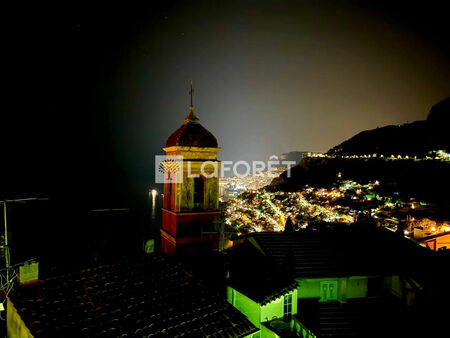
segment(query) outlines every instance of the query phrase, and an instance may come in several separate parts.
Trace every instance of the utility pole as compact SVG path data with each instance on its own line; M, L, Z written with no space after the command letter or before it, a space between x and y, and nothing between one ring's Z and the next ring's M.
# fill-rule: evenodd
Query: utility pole
M19 199L13 199L0 201L3 205L4 221L4 242L3 246L5 258L6 283L6 296L12 283L10 279L10 269L12 268L10 262L10 254L8 240L8 234L7 211L7 204L16 202L21 203L25 203L30 201L47 200L49 198L23 198Z
M9 268L10 264L9 257L8 236L7 225L7 205L6 201L3 201L4 222L4 251L5 259L6 275L6 279L8 285L9 283Z

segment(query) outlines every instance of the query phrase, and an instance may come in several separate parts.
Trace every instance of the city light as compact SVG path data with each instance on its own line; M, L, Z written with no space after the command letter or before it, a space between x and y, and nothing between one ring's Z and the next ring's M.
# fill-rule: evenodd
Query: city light
M413 200L403 201L396 191L391 196L382 194L379 190L380 184L378 180L364 184L350 180L340 181L339 186L324 188L318 188L306 186L296 192L287 192L279 191L273 192L262 189L258 190L244 190L234 198L225 203L225 224L229 231L243 233L266 231L284 231L284 226L287 218L291 217L295 229L304 229L319 224L352 224L365 217L372 218L376 225L381 226L393 231L397 230L400 224L400 217L406 217L412 212L419 212L430 206L427 202ZM445 231L447 225L445 223L438 227L435 221L411 216L408 220L408 227L405 234L413 234L419 236L426 236ZM244 178L240 179L232 178L235 185L245 185ZM423 229L419 232L413 230L414 228Z
M157 196L158 192L156 189L152 189L151 192L152 197L155 198Z
M363 155L359 154L347 155L332 154L324 153L308 153L308 157L321 158L328 158L359 159L380 159L386 161L412 161L416 162L423 161L433 161L450 162L450 154L442 150L435 150L428 152L428 155L420 158L416 156L412 157L405 155L404 156L391 154L390 156L385 156L382 154L373 154ZM339 172L338 175L339 178Z

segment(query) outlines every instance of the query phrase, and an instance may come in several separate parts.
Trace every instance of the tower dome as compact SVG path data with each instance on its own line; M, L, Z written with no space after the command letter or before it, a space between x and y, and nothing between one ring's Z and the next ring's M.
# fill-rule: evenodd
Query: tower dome
M207 147L216 148L218 145L217 138L199 123L199 119L194 115L194 109L192 105L189 106L189 112L184 121L183 125L177 129L174 133L171 134L166 143L166 147L177 146L186 146Z

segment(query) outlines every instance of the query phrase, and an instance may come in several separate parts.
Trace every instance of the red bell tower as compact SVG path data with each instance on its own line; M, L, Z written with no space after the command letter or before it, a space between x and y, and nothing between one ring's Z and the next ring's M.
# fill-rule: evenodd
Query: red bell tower
M162 212L161 245L162 251L172 255L193 252L205 249L218 249L220 236L216 221L220 215L218 207L219 185L219 171L220 163L217 159L217 154L220 149L216 138L199 123L199 119L195 116L192 101L192 86L191 89L191 103L188 114L182 126L175 131L168 139L163 149L166 153L164 189L164 202ZM171 161L174 157L178 161Z

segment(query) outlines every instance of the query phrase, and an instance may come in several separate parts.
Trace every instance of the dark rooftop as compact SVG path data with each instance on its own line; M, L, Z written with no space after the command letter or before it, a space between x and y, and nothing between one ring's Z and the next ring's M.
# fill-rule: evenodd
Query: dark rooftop
M232 248L228 249L226 253L230 262L230 277L229 284L234 288L256 302L263 305L276 299L288 292L297 288L298 284L295 279L283 270L284 266L277 266L271 259L255 249L251 243L244 243Z
M218 146L216 137L200 124L198 118L194 114L192 105L189 112L189 113L185 120L183 125L170 135L166 143L166 147L177 146L187 146L208 147L212 147L214 148Z
M385 229L377 228L356 227L343 230L325 231L297 231L288 233L277 232L254 233L243 236L239 241L245 241L226 251L230 261L230 279L229 284L234 288L259 303L264 304L276 298L281 294L294 287L293 281L298 278L342 277L349 276L381 276L406 275L421 284L428 268L429 256L433 254L428 250L397 234Z
M310 330L316 334L318 338L327 337L403 337L410 336L406 333L413 333L414 329L413 322L406 314L404 305L397 299L393 297L386 297L382 298L370 298L348 299L346 303L321 303L316 299L300 299L298 307L302 309L296 317Z
M297 278L306 277L330 277L368 275L386 275L412 272L426 258L429 253L426 249L399 235L388 230L380 228L367 228L361 229L355 228L336 231L300 231L289 233L256 233L251 235L262 250L268 256L279 266L286 265L289 260L293 275Z
M41 281L39 284L19 287L10 297L20 315L34 337L129 337L156 336L170 337L185 336L206 337L210 336L231 337L242 337L258 330L243 315L220 296L210 293L185 272L181 264L163 255L151 254L140 258L111 265L101 266L76 273Z

